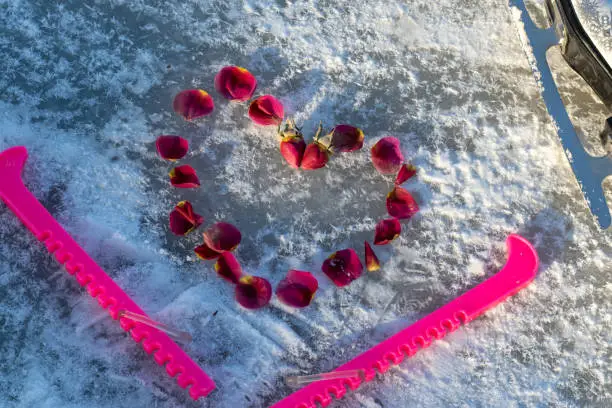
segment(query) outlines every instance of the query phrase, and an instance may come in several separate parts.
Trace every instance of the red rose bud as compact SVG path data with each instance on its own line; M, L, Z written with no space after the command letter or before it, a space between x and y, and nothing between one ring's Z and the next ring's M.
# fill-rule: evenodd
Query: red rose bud
M334 283L337 287L343 287L349 284L353 281L361 276L363 270L363 266L356 252L352 249L345 249L336 252L331 255L324 262L322 266L322 270Z
M239 281L235 289L235 298L240 305L248 309L257 309L266 306L270 301L272 294L272 288L269 282L264 278L253 276L243 276Z
M400 235L401 231L401 224L397 218L392 218L379 221L376 226L374 244L377 245L385 245L392 241Z
M290 270L287 275L279 284L276 290L276 294L281 302L289 306L300 308L308 306L314 297L318 287L318 281L310 272L294 270Z
M188 150L189 145L187 140L179 136L171 135L162 135L157 138L156 143L156 148L161 158L166 160L175 161L180 159L184 157Z
M216 273L222 278L226 280L231 283L237 284L239 280L242 275L242 269L240 264L233 254L230 252L223 252L218 258L214 266Z
M409 219L419 211L418 205L410 193L406 190L398 186L396 186L387 196L386 204L388 213L391 216L400 219Z
M293 137L289 137L283 138L280 144L280 151L282 155L290 166L294 168L299 168L303 158L306 147L306 143L302 138L298 137Z
M401 166L401 167L396 178L395 184L398 185L402 184L411 178L415 175L416 175L417 171L416 167L411 164L406 164L406 163Z
M233 251L239 244L241 240L241 233L236 227L231 224L224 222L218 222L206 229L203 235L205 244L214 251L218 252Z
M329 159L329 154L326 148L320 144L316 142L311 142L305 149L301 164L301 168L307 170L313 170L318 169L324 167L327 163Z
M176 95L173 102L173 108L175 112L183 117L188 121L204 116L209 115L214 109L214 103L212 98L206 91L198 89L193 89L191 90L185 90Z
M364 140L364 134L362 130L350 125L342 124L336 126L332 131L331 143L331 147L334 152L351 152L362 148Z
M184 236L201 225L203 221L203 217L195 213L190 202L186 201L181 201L175 206L174 210L169 215L170 229L175 235Z
M404 160L404 158L400 148L400 142L397 138L389 136L381 139L371 148L371 156L374 167L382 174L393 174L398 172Z
M280 124L284 117L284 109L282 104L274 97L270 95L264 95L252 101L249 107L248 114L252 121L260 125L267 126L272 125L276 126Z
M366 269L370 272L376 271L380 269L380 263L374 251L370 245L367 241L364 242L365 246L365 257Z
M200 186L200 182L198 177L195 171L191 166L187 165L184 165L173 168L169 174L171 184L176 187L181 188L196 188Z
M202 244L194 249L194 251L199 258L205 260L212 260L217 258L222 254L219 252L215 251L210 248L205 244Z
M219 71L214 80L215 89L226 98L234 101L243 102L249 100L252 96L257 86L257 82L254 76L249 71L244 68L235 66L226 66Z

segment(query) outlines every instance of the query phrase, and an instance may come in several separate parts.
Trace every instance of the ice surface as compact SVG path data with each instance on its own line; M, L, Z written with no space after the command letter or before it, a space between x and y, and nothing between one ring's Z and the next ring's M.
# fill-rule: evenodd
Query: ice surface
M410 359L374 383L336 403L335 407L544 406L611 406L612 321L610 317L612 234L597 230L549 121L504 1L273 1L123 1L63 2L0 0L0 149L23 143L31 151L24 178L29 187L92 255L154 318L191 332L195 341L186 349L218 383L217 392L195 404L100 309L42 249L3 205L0 213L0 407L266 407L289 393L282 375L327 371L495 273L504 262L504 238L517 231L536 243L543 266L534 284L515 298ZM259 79L259 93L271 93L280 98L310 136L320 119L327 126L350 122L366 131L365 150L336 157L327 169L307 174L293 171L282 162L272 131L251 125L244 106L227 103L214 93L217 109L209 119L188 125L170 111L172 96L181 89L198 86L211 91L214 74L227 63L248 67ZM189 199L208 222L224 220L238 224L244 237L237 254L247 271L279 283L289 268L312 270L322 285L311 307L293 311L275 301L267 309L249 313L235 305L231 286L214 276L211 265L196 260L191 251L199 237L175 238L167 229L167 214L180 199ZM375 173L366 151L379 137L390 134L400 137L405 155L419 168L419 177L407 184L422 206L421 214L403 226L402 238L378 252L384 269L338 291L319 270L321 262L332 250L352 246L361 252L364 239L373 239L373 225L385 214L384 197L392 182ZM196 167L203 182L200 191L178 191L167 184L168 165L155 157L154 137L166 133L182 134L193 146L186 162ZM602 113L581 81L562 86L586 138L596 139ZM216 309L220 313L204 328L201 323ZM559 63L560 75L573 76ZM594 109L578 109L587 100Z

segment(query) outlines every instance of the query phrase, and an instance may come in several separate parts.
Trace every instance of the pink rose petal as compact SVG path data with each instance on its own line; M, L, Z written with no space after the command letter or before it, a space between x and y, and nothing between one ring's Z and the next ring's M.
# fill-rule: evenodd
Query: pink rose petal
M253 276L243 276L239 281L235 289L235 298L240 305L248 309L258 309L267 305L271 299L272 293L272 288L269 282L264 278Z
M362 130L350 125L342 124L336 126L332 131L331 147L334 152L351 152L362 148L364 140L364 134Z
M239 280L242 275L242 269L240 264L233 254L230 252L222 252L214 265L214 269L219 276L224 279L231 283L237 284Z
M276 290L276 294L280 301L285 304L293 307L300 308L308 306L314 297L318 287L318 281L310 272L294 270L290 270L287 275L279 284Z
M398 172L404 160L404 158L400 148L400 141L394 137L391 136L380 139L371 149L371 157L374 167L382 174L394 174Z
M175 161L180 159L184 157L188 150L189 145L187 140L179 136L173 135L162 135L157 138L156 143L156 148L160 157L166 160Z
M252 96L257 86L257 82L254 76L249 71L244 68L235 66L226 66L219 71L214 80L216 90L226 98L230 100L241 102L249 100Z
M176 187L181 188L196 188L200 186L200 182L198 177L195 171L191 166L187 165L184 165L173 168L169 174L171 184Z
M170 224L170 229L175 235L183 236L189 233L202 224L203 220L203 217L195 213L190 202L186 201L182 201L178 203L170 214L169 218Z
M401 231L401 225L398 219L394 218L379 221L376 226L374 244L377 245L385 245L392 241L400 235Z
M370 272L376 271L380 269L380 262L377 257L374 251L370 245L367 241L364 242L365 248L365 257L366 269Z
M361 276L363 270L363 266L356 252L352 249L346 249L335 252L323 262L322 271L339 287L343 287L349 284L353 281Z
M387 195L386 205L389 215L399 219L409 219L419 211L418 205L410 193L401 187L397 186Z
M301 164L301 168L307 170L313 170L318 169L324 167L327 163L329 159L329 154L326 148L317 142L313 142L307 146L304 153Z
M173 106L174 111L188 121L209 115L214 109L214 103L212 98L206 91L198 89L183 90L174 97Z
M218 222L206 229L204 233L204 242L208 247L217 252L233 251L239 244L241 240L241 233L234 225L224 222Z
M277 126L281 123L284 117L284 108L280 101L271 95L264 95L252 101L249 107L248 114L252 121L259 125L268 126L272 125Z
M217 258L222 254L219 252L217 252L208 247L206 244L202 244L194 249L194 251L199 258L205 260L212 260Z
M395 184L398 185L402 184L411 178L415 175L416 175L417 171L416 167L411 164L404 163L401 167L396 178Z

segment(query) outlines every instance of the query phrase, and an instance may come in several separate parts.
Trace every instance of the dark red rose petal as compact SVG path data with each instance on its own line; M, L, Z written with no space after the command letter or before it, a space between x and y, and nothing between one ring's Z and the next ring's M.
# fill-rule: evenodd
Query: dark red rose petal
M280 151L282 155L290 166L294 168L299 168L306 148L306 144L302 138L298 137L286 137L281 141L280 146Z
M272 288L269 282L264 278L253 276L243 276L239 281L235 289L235 298L240 305L248 309L257 309L266 306L270 301L272 294Z
M339 287L345 286L361 276L363 270L363 266L356 252L352 249L346 249L335 252L323 262L322 271Z
M404 161L404 158L400 148L400 143L397 138L389 136L381 139L371 148L371 157L374 167L382 174L394 174L398 172Z
M222 252L214 265L214 268L217 274L222 278L232 283L237 284L242 275L242 269L240 264L233 254L230 252Z
M188 151L189 145L187 140L179 136L173 135L162 135L157 138L156 143L156 148L160 157L166 160L175 161L180 159L184 157Z
M237 247L241 240L241 233L234 225L224 222L218 222L208 228L204 233L204 241L208 247L217 252L233 251Z
M175 235L184 236L201 225L203 221L203 217L195 213L190 202L186 201L182 201L178 203L170 214L169 218L170 224L170 229Z
M331 147L334 152L351 152L362 148L364 140L364 134L362 130L350 125L342 124L336 126L332 131Z
M329 159L329 154L326 148L318 143L317 142L313 142L306 147L302 160L301 164L301 168L307 170L313 170L318 169L324 167L327 163Z
M377 257L374 251L370 245L367 241L364 242L365 248L365 257L366 269L370 272L372 272L380 269L380 262Z
M281 302L290 306L300 308L308 306L314 297L318 287L318 281L310 272L294 270L290 270L285 278L279 284L276 290L276 294Z
M219 252L217 252L208 247L206 244L202 244L194 249L194 250L196 254L200 259L207 260L212 260L217 258L222 254Z
M169 174L171 183L174 186L180 188L196 188L200 186L200 182L198 177L195 171L191 166L187 165L184 165L173 168Z
M386 206L390 216L400 219L409 219L419 211L418 205L410 193L406 190L398 186L396 186L387 196Z
M377 245L385 245L392 241L400 235L401 231L401 224L397 218L392 218L379 221L376 226L374 244Z
M411 178L415 175L416 175L417 171L416 167L411 164L404 163L401 167L396 178L395 184L398 185L402 184Z
M206 91L198 89L183 90L175 96L173 103L173 110L184 118L189 121L200 117L209 115L214 109L214 103L212 98Z
M251 98L257 86L257 82L255 77L250 72L244 68L235 66L226 66L219 71L214 80L215 89L226 98L235 101L244 102Z
M263 95L250 103L248 114L252 121L259 125L268 126L272 125L277 126L281 123L284 117L284 108L280 101L271 95Z

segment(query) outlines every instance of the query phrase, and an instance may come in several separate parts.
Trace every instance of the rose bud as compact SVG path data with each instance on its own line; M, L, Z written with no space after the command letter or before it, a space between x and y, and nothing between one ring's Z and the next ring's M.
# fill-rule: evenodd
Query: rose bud
M417 171L416 167L411 164L406 164L406 163L401 166L401 167L396 178L395 184L398 185L402 184L406 181L413 177L415 174L416 176Z
M394 218L379 221L376 226L374 244L377 245L385 245L392 241L400 235L401 231L401 225L398 219Z
M301 164L301 168L307 170L313 170L318 169L324 167L327 163L329 159L329 154L327 148L315 141L306 146L304 154L302 160Z
M222 254L219 252L215 251L210 248L205 244L202 244L194 249L194 251L199 258L205 260L212 260L217 258Z
M299 168L303 158L306 147L306 143L301 137L289 137L283 138L280 144L280 151L282 155L290 166L294 168Z
M249 71L244 68L235 66L226 66L219 71L214 80L215 89L226 98L234 101L243 102L249 100L252 96L257 86L257 82L254 76Z
M276 290L276 294L281 302L289 306L300 308L308 306L314 297L318 287L318 281L310 272L294 270L290 270L287 275L279 284Z
M184 157L188 150L189 145L187 140L179 136L171 135L162 135L157 138L156 143L156 148L161 158L166 160L175 161L180 159Z
M186 201L181 201L176 205L174 209L170 214L169 218L170 224L170 229L175 235L184 236L202 224L203 220L203 217L195 213L190 202Z
M239 281L235 289L235 298L240 305L248 309L257 309L266 306L270 301L272 294L272 288L269 282L264 278L253 276L243 276Z
M352 249L345 249L336 252L329 256L324 262L322 266L322 271L333 281L336 286L341 287L345 286L361 276L363 270L363 266L356 252Z
M398 172L404 160L404 158L400 148L400 142L397 138L389 136L381 139L371 148L371 157L374 167L382 174L394 174Z
M195 171L191 166L187 165L184 165L173 168L169 174L171 184L176 187L181 188L196 188L200 186L200 182L198 177Z
M410 193L406 190L398 186L396 186L387 196L386 204L389 215L399 219L408 219L410 218L419 211L418 205Z
M239 280L242 275L242 269L240 264L233 254L230 252L221 253L214 265L214 269L219 276L224 279L231 283L237 284Z
M211 249L216 252L232 251L237 247L241 240L241 233L236 227L231 224L224 222L218 222L206 229L203 235L205 244Z
M331 132L331 149L335 152L351 152L362 148L364 140L364 134L362 130L350 125L342 124L336 126Z
M249 107L248 114L252 121L260 125L267 126L272 125L277 126L282 122L284 115L284 108L280 101L271 95L264 95L252 101Z
M376 271L380 269L380 263L374 251L370 245L367 241L364 242L365 246L365 257L366 269L370 272Z
M175 112L183 117L188 121L204 116L209 115L214 109L214 103L212 98L206 91L198 89L194 89L190 90L186 90L182 91L175 96L173 103L173 108Z

